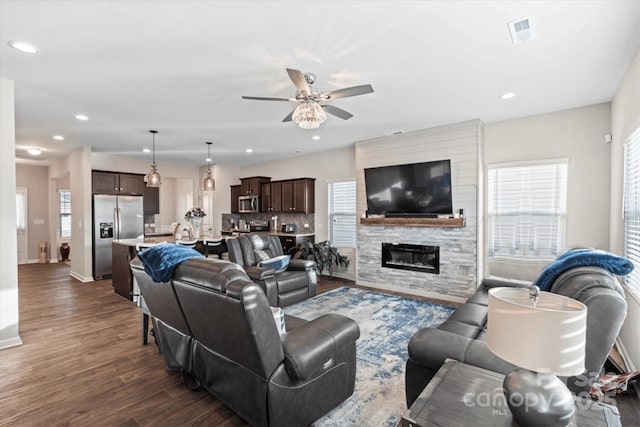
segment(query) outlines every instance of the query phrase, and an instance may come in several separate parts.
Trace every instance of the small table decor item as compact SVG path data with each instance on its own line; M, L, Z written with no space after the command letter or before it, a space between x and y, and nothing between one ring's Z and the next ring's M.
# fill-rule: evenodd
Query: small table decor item
M193 207L187 211L184 217L187 221L189 221L193 228L194 234L191 238L196 238L196 239L200 237L202 218L207 215L201 208L197 207Z
M547 292L540 292L537 286L533 285L529 288L519 288L505 287L490 289L489 294L487 331L487 347L497 356L519 367L505 376L503 387L506 399L516 422L523 427L548 425L559 426L569 425L576 411L574 399L568 388L556 375L567 376L583 374L584 369L587 309L585 305L571 298Z

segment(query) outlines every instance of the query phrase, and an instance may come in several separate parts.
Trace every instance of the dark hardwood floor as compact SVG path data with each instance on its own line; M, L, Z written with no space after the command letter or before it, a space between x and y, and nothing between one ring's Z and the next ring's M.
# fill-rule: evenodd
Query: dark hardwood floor
M24 345L0 351L0 426L39 426L43 425L66 426L164 426L185 425L244 426L245 422L206 392L193 392L184 387L179 373L168 371L151 338L148 346L141 345L141 313L137 307L113 293L110 280L81 283L69 276L69 266L61 264L32 264L19 266L20 335ZM352 281L321 276L318 293L342 286L355 286ZM620 406L624 418L627 411L631 418L622 425L637 425L638 400L629 400L629 404Z

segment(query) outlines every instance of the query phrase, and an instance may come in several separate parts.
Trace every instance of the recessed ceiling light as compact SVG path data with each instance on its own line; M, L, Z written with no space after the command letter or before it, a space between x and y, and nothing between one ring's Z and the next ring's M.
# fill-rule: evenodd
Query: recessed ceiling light
M506 100L511 99L515 97L516 95L516 94L512 92L507 92L509 93L505 93L499 97L501 98L499 99Z
M36 156L41 154L43 152L40 149L36 148L30 148L27 150L29 154Z
M319 140L320 138L320 136L319 135L316 135L312 136L312 139L315 140Z
M64 136L60 135L55 135L54 134L53 139L61 141L65 139Z
M143 148L142 151L142 152L146 153L150 153L151 151L151 150L147 148Z
M208 158L205 159L206 162L211 162L212 160L212 159L208 157Z
M34 54L39 52L39 49L32 45L26 42L13 40L8 42L9 45L14 48L20 51L25 53Z
M248 153L252 153L253 151L253 149L249 148L248 147L245 151Z
M78 114L74 117L78 120L83 121L87 121L89 119L88 116L87 116L83 114Z

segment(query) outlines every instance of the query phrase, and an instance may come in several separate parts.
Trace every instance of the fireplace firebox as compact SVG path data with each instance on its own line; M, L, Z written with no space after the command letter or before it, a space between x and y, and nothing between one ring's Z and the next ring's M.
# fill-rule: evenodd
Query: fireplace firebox
M439 274L439 246L435 246L408 244L397 244L382 242L382 267L416 271L434 274Z

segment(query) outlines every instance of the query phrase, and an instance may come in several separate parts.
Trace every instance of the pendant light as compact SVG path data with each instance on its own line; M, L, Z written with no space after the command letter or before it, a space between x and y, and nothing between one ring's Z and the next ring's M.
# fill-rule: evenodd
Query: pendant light
M161 181L161 177L157 170L157 166L155 160L155 135L159 132L156 130L148 130L153 136L153 158L150 170L148 174L146 175L147 187L160 187Z
M215 190L215 181L212 175L211 166L211 157L210 150L212 143L213 142L206 142L206 143L208 147L208 158L207 156L208 168L207 173L204 179L203 184L203 189L208 191L211 190Z

